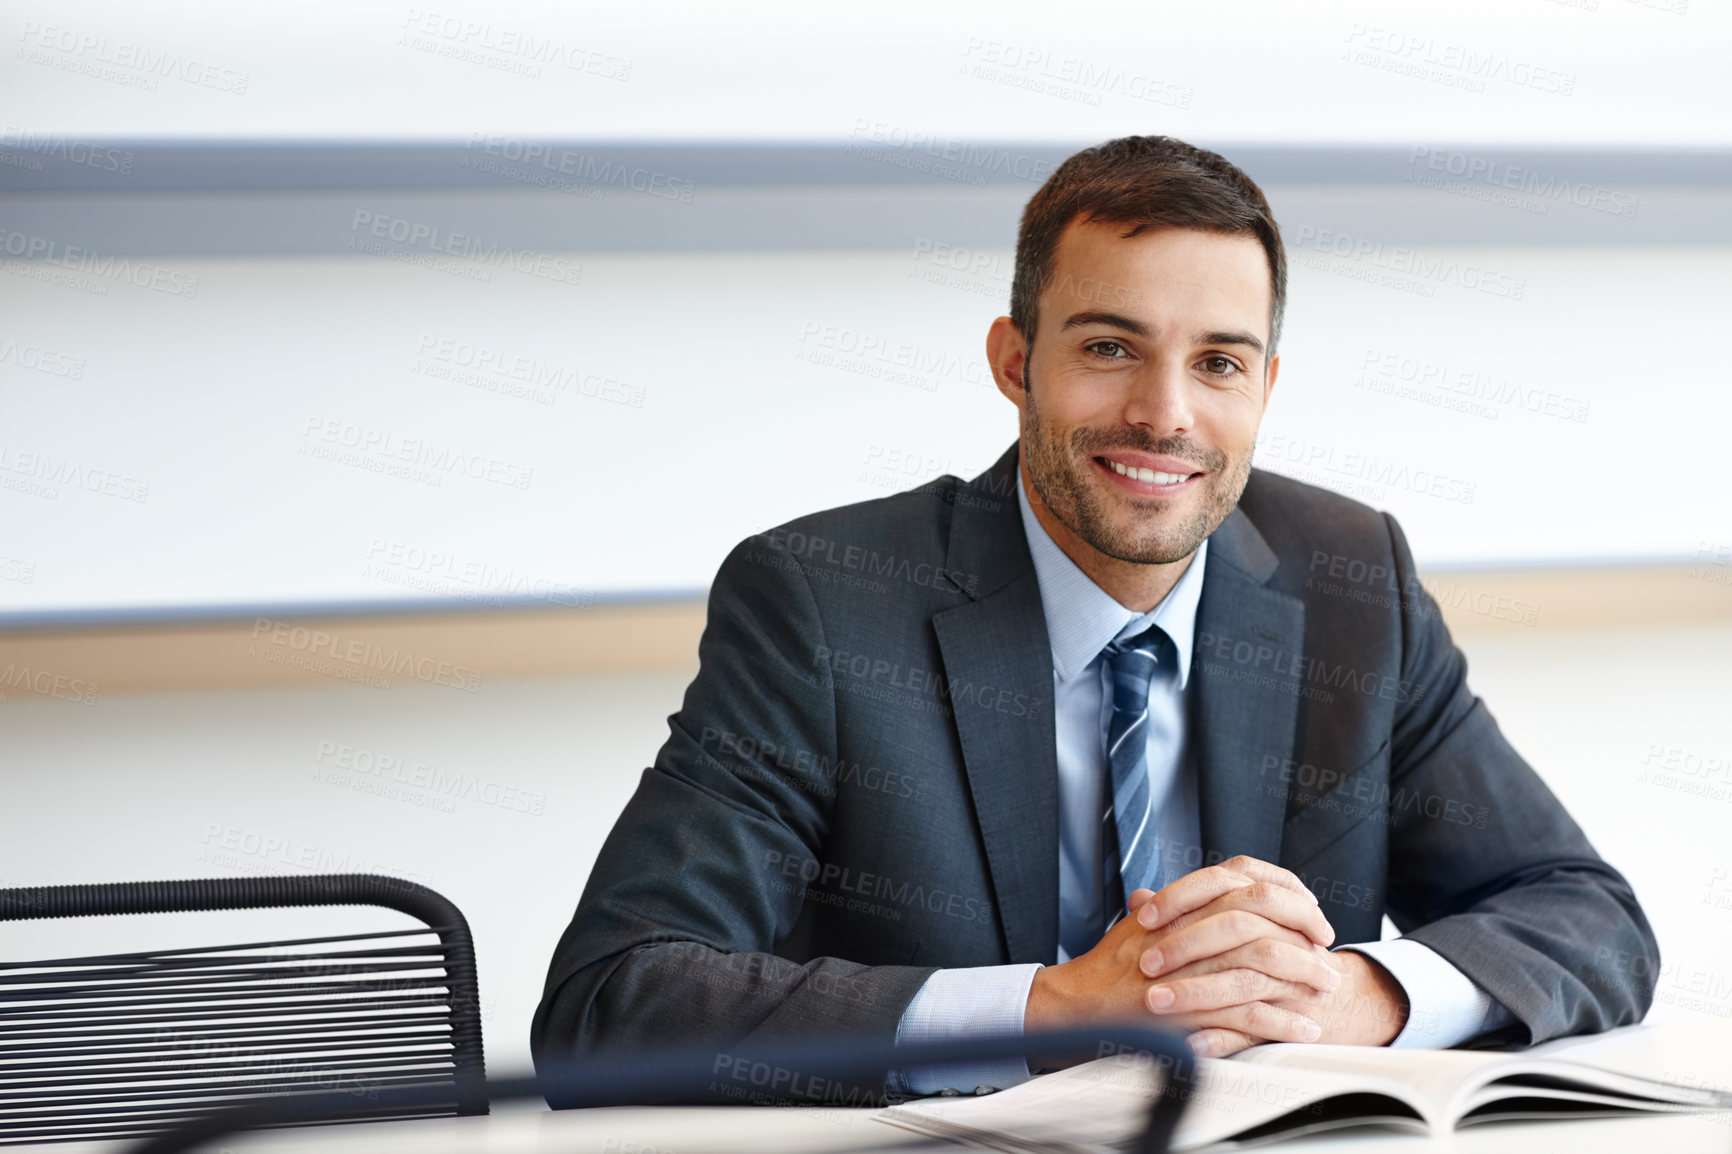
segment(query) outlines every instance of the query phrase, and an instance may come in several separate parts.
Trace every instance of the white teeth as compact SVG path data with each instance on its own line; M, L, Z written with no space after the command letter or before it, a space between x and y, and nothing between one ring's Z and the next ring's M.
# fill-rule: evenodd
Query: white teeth
M1140 481L1165 485L1177 484L1187 479L1188 474L1160 472L1147 468L1131 468L1114 461L1108 461L1115 472Z

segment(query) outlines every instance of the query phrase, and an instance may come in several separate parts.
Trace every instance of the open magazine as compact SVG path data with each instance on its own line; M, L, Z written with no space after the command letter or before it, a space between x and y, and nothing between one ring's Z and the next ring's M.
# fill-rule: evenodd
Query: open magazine
M1328 1130L1366 1126L1437 1135L1482 1122L1732 1110L1732 1091L1695 1078L1659 1081L1652 1048L1639 1026L1592 1038L1564 1039L1515 1053L1405 1050L1312 1044L1258 1046L1227 1060L1199 1059L1199 1079L1173 1143L1175 1151L1244 1148ZM991 1095L921 1099L879 1111L879 1120L936 1137L1021 1154L1115 1151L1131 1146L1146 1125L1154 1095L1163 1091L1164 1075L1145 1054L1102 1058Z

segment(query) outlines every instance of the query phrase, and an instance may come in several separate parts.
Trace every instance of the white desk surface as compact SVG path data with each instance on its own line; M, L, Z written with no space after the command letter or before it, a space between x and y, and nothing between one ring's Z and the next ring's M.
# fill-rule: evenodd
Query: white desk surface
M870 1110L723 1107L626 1108L580 1111L512 1111L479 1118L444 1119L272 1131L221 1140L205 1148L213 1154L521 1154L851 1154L967 1149L931 1140L872 1120ZM1363 1131L1287 1141L1262 1148L1299 1154L1429 1154L1438 1150L1469 1154L1717 1154L1732 1152L1732 1114L1500 1124L1471 1128L1444 1139ZM74 1146L28 1148L72 1154ZM80 1146L75 1149L111 1153L116 1147Z
M215 1154L308 1154L341 1151L345 1154L782 1154L866 1154L871 1151L962 1150L876 1121L868 1109L721 1107L618 1108L553 1112L539 1106L506 1103L490 1116L314 1127L231 1136L203 1148ZM1732 1154L1732 1113L1491 1124L1468 1128L1441 1139L1366 1130L1280 1142L1264 1149L1302 1154L1416 1154L1438 1150L1473 1154ZM1732 1088L1732 1023L1678 1020L1580 1039L1583 1061L1603 1060L1665 1078ZM57 1154L117 1154L125 1145L78 1143L9 1148Z

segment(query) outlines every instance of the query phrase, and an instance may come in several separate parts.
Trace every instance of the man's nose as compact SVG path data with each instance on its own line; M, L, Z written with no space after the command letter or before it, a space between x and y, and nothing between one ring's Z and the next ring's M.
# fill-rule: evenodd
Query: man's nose
M1127 423L1146 427L1159 437L1190 432L1194 426L1194 385L1183 364L1157 361L1149 363L1132 383L1125 401L1124 418Z

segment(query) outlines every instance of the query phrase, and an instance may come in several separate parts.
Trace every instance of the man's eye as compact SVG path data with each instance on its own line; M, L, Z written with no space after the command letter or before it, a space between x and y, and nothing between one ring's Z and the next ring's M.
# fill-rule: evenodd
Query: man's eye
M1206 372L1217 375L1227 375L1237 371L1237 365L1229 358L1222 356L1211 356L1204 359L1202 365Z
M1117 341L1104 340L1095 342L1088 346L1089 350L1103 356L1116 359L1122 355L1128 355L1127 351Z

